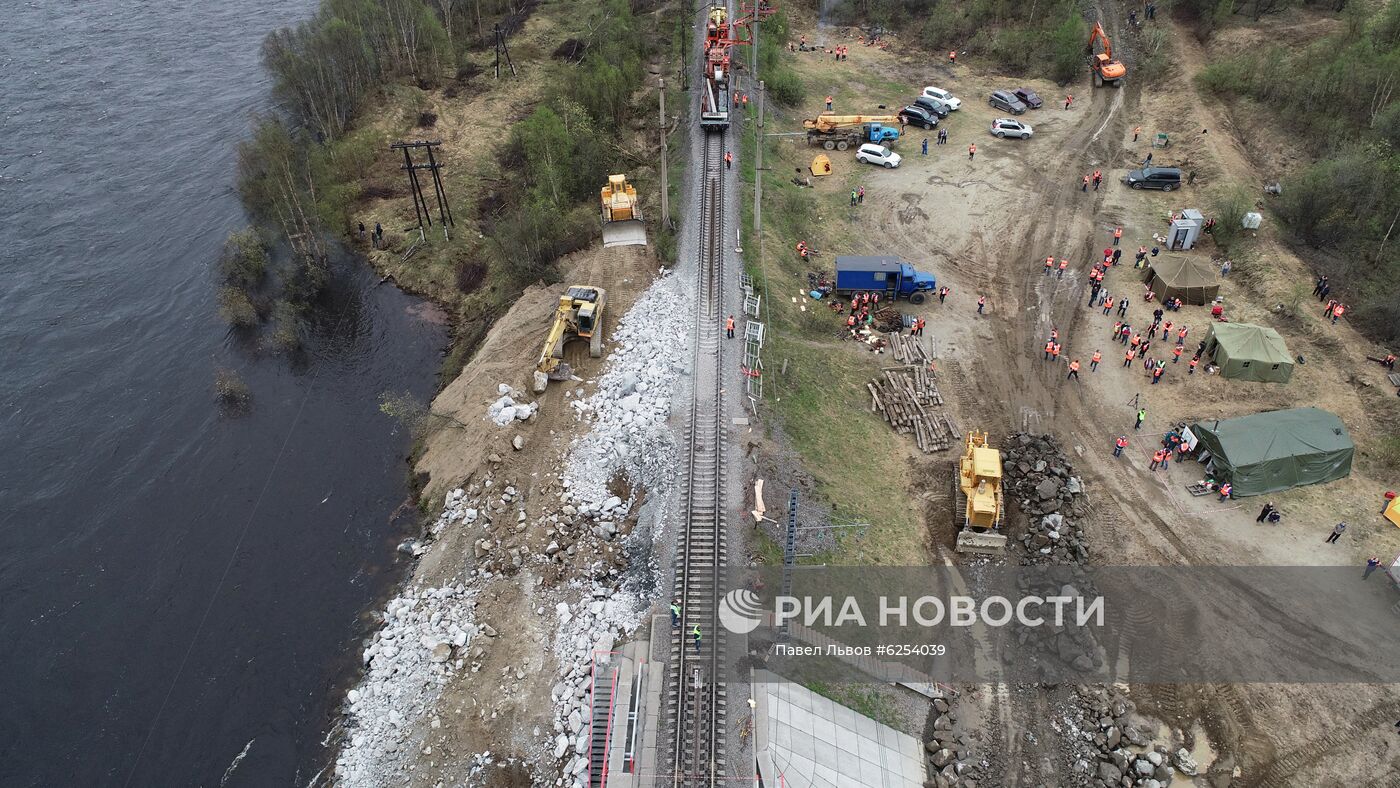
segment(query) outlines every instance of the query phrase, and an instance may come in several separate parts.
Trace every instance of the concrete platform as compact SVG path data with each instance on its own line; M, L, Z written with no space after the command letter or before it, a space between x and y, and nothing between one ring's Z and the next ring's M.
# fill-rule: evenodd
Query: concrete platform
M755 755L764 786L787 788L921 788L926 778L924 749L918 740L816 694L801 685L787 682L770 673L755 673L753 690L757 704L755 714Z

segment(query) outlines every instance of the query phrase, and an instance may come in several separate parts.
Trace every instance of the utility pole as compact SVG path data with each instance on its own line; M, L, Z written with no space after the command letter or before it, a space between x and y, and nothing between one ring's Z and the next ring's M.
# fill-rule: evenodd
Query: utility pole
M448 227L455 225L440 174L442 164L436 161L432 148L442 145L441 141L417 141L413 142L398 142L391 145L390 149L402 151L404 158L403 170L407 171L411 194L414 201L415 213L420 231L425 224L432 226L430 209L417 174L418 170L427 170L431 173L439 215L445 237L450 239ZM414 149L424 149L429 163L425 164L415 163L410 153Z
M514 65L507 47L505 33L501 29L498 22L494 28L495 50L495 57L494 68L495 78L499 79L501 75L501 62L503 53L507 65L512 76L517 76L516 68Z
M658 80L659 94L659 127L661 156L660 161L662 226L670 227L668 168L668 150L667 127L665 108L665 81L662 77Z
M755 237L761 238L761 204L763 173L763 150L764 146L763 119L766 91L764 82L760 80L758 84L758 119L755 130L756 142L755 171L754 206L754 229Z

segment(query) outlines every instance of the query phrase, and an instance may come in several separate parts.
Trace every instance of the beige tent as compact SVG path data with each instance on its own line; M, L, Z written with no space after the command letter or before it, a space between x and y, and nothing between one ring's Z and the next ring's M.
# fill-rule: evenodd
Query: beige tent
M1159 302L1171 298L1180 298L1186 304L1203 305L1212 301L1218 293L1219 286L1215 266L1187 257L1175 256L1153 260L1149 265L1144 280Z
M830 158L825 154L819 154L812 160L809 170L813 176L826 176L831 175L833 171Z

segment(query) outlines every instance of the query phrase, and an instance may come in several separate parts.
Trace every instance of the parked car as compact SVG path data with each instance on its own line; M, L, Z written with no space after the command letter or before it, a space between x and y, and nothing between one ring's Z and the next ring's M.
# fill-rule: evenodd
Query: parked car
M936 99L948 105L950 110L955 111L960 108L961 103L959 99L949 92L935 86L928 86L923 89L923 96Z
M914 105L922 108L940 118L946 118L951 110L946 103L930 97L922 96L915 100Z
M1012 91L1012 94L1031 109L1040 109L1043 105L1043 101L1036 92L1028 88L1022 87Z
M1017 115L1023 114L1028 107L1011 93L1007 91L994 91L989 98L989 105L995 108L1010 112Z
M862 163L876 164L889 168L897 168L901 161L900 155L883 146L870 143L866 143L860 146L855 158Z
M1173 167L1148 167L1130 171L1124 180L1126 184L1135 189L1151 188L1169 192L1179 187L1182 179L1181 169Z
M899 117L902 123L927 129L933 129L939 122L938 116L930 112L926 108L916 105L910 105L900 110Z
M991 134L1000 138L1009 137L1023 139L1029 139L1033 134L1033 127L1018 120L1007 118L999 118L992 121L990 129Z

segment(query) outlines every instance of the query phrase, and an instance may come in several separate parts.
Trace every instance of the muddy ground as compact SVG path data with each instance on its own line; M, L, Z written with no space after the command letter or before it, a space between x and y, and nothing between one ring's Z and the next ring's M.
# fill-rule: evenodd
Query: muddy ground
M855 46L846 65L815 55L797 56L807 82L826 80L849 113L913 99L891 94L889 84L936 84L962 96L964 106L947 120L949 145L934 145L934 133L911 129L899 146L904 165L893 171L859 166L849 154L832 153L836 175L815 181L822 221L805 229L827 266L836 254L900 254L954 289L947 302L921 309L939 343L941 375L961 424L1003 435L1020 430L1055 433L1088 483L1092 551L1098 564L1356 565L1358 594L1395 594L1382 579L1359 583L1366 556L1400 552L1400 532L1377 515L1391 478L1375 458L1378 437L1395 433L1400 407L1379 366L1364 359L1379 349L1348 326L1323 321L1306 264L1281 243L1262 188L1298 157L1285 138L1236 133L1269 122L1267 116L1241 118L1197 93L1190 80L1211 56L1189 33L1159 18L1168 29L1173 66L1160 83L1115 89L1010 78L961 62L954 69L897 41L887 50ZM1265 218L1262 230L1246 242L1220 287L1229 319L1276 327L1294 355L1305 357L1288 385L1237 382L1199 371L1188 376L1186 361L1212 321L1205 307L1189 306L1171 319L1190 328L1186 357L1153 386L1140 365L1122 368L1122 348L1107 339L1115 318L1086 307L1089 269L1121 225L1127 264L1109 272L1106 288L1131 299L1128 321L1144 326L1152 321L1132 252L1165 230L1168 214L1191 206L1206 210L1215 192L1237 184L1258 195ZM1234 785L1382 785L1400 768L1400 744L1391 725L1400 717L1400 688L1389 685L1141 685L1128 688L1133 699L1181 743L1193 729L1213 747L1218 772L1239 774ZM1176 422L1298 406L1324 407L1342 417L1358 447L1356 465L1349 479L1268 496L1285 512L1283 523L1269 528L1253 522L1262 498L1220 503L1213 497L1193 498L1184 488L1202 475L1194 462L1158 474L1147 471L1154 437ZM1009 764L1000 784L1054 784L1063 777L1053 693L971 689L989 728L978 732ZM986 129L999 112L984 101L991 89L1031 86L1045 98L1045 107L1022 116L1036 131L1031 140L995 140ZM1118 181L1148 153L1156 131L1169 133L1172 145L1154 151L1154 163L1196 172L1195 184L1174 193L1130 190ZM775 168L803 166L815 152L796 137L770 142ZM939 498L925 509L923 529L936 535L949 507ZM1040 349L1054 328L1067 349L1058 363L1042 360ZM1065 277L1043 276L1041 262L1047 254L1071 260ZM846 33L798 24L793 30L818 43ZM1112 439L1125 432L1134 439L1124 459L1112 458ZM1110 9L1105 21L1130 54L1132 41ZM1209 261L1220 252L1208 238L1186 255ZM1081 177L1099 168L1106 176L1100 189L1081 190ZM1338 519L1351 524L1340 544L1322 544ZM1066 365L1074 357L1086 366L1080 381L1066 380ZM1149 412L1142 432L1132 433L1133 412L1139 403ZM863 206L849 207L848 193L857 184L867 189ZM936 557L954 560L948 540L932 540ZM1249 33L1221 36L1216 48L1248 41ZM1098 348L1105 354L1099 371L1088 372L1088 358ZM1330 22L1297 17L1304 32ZM975 312L979 295L989 299L984 315ZM929 155L920 155L919 139L930 137ZM812 95L806 115L820 109ZM909 496L927 497L915 483Z

